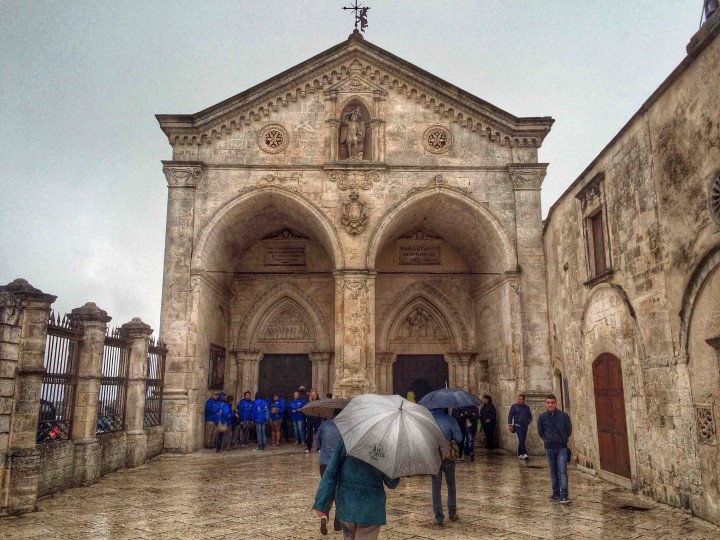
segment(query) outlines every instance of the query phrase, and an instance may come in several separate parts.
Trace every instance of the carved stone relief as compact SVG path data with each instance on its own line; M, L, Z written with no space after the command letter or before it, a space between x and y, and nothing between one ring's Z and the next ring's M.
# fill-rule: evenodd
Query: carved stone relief
M705 444L716 445L716 428L713 407L712 405L695 405L697 431L698 437L698 443Z
M511 169L509 172L513 190L537 190L541 189L541 185L545 175L544 171L536 169Z
M199 166L164 166L162 169L169 187L195 187L202 174L202 168Z
M434 154L440 154L448 152L452 146L452 136L449 130L443 126L432 126L424 132L422 139L422 144L425 150Z
M267 325L263 331L261 341L308 341L313 339L312 332L305 316L295 306L289 305L284 307L277 313Z
M329 180L337 183L338 189L345 191L350 190L355 191L359 189L363 190L367 190L371 188L373 183L381 180L381 173L378 171L333 171L329 173Z
M349 201L342 203L342 215L341 222L347 232L354 235L362 233L364 230L369 218L366 211L367 204L359 201L359 195L356 191L352 191L349 196Z
M370 115L359 103L353 102L345 107L340 118L340 130L339 137L340 159L352 161L371 160L370 152L369 135Z
M284 127L278 124L270 124L263 127L258 134L258 146L265 152L273 154L282 152L289 145L289 133Z
M435 319L434 316L421 306L417 306L413 311L409 313L405 320L399 328L395 337L394 341L410 340L415 341L419 340L424 341L446 341L447 337L441 327Z

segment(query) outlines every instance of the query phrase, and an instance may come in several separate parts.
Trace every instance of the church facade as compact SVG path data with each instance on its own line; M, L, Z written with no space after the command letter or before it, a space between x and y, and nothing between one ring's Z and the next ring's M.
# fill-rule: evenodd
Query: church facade
M552 386L540 195L547 164L538 163L538 151L554 120L548 117L518 118L369 43L356 30L346 41L277 76L219 104L193 115L157 115L172 147L172 160L162 162L169 189L161 335L169 350L165 382L165 451L188 452L202 446L203 407L211 389L222 389L238 398L245 392L288 395L301 384L348 397L364 392L416 394L447 386L492 394L502 416L521 390L536 409ZM505 430L501 443L510 449L513 442Z

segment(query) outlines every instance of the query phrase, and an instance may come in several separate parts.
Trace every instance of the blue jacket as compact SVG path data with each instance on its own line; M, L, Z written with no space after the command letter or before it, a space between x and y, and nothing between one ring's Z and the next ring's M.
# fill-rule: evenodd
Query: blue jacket
M243 399L238 402L237 407L240 417L240 421L248 421L252 420L253 401L248 399Z
M341 435L334 421L330 420L327 420L322 423L317 431L315 438L315 447L319 450L318 463L326 465L328 464L337 445L342 439Z
M262 399L256 399L253 403L251 418L256 423L264 423L268 421L270 417L268 402Z
M302 398L297 399L293 400L289 403L290 417L291 421L299 421L304 419L305 415L298 410L306 404L306 400Z
M369 464L347 455L344 443L341 441L336 447L321 481L316 494L314 509L327 513L334 497L336 506L336 517L342 521L359 524L370 525L386 525L386 496L384 485L393 490L398 484L400 479L390 479L380 471Z
M217 425L221 419L222 421L229 426L232 426L235 414L232 410L232 406L226 402L222 402L218 401L219 405L218 412L214 421L216 425Z
M430 411L448 443L453 440L460 444L463 440L463 437L457 420L453 417L439 409L434 409Z
M538 419L538 432L540 437L544 442L544 448L554 449L566 448L568 440L572 433L572 425L569 415L563 411L556 409L552 414L548 411L541 414Z
M269 405L271 413L271 420L282 420L286 407L285 402L283 398L278 398L278 401L270 401Z
M219 416L219 412L222 402L211 397L205 402L205 422L210 422L211 421L217 423Z
M527 405L521 405L518 403L514 403L510 409L508 417L508 425L516 425L527 428L532 421L532 415L530 407Z

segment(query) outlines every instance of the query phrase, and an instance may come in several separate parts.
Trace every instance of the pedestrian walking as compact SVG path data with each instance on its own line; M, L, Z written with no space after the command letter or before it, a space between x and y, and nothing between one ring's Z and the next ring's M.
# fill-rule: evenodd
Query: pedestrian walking
M519 459L524 460L528 459L527 451L525 443L529 425L532 421L532 413L529 406L525 404L525 394L519 394L516 403L511 406L508 416L508 423L509 431L516 434L518 439L518 447L517 454Z
M443 512L442 497L442 476L445 475L448 493L447 506L450 521L456 521L459 517L457 510L456 491L455 460L451 458L447 458L443 460L438 474L431 476L432 482L432 500L435 523L439 526L443 526L445 516ZM456 419L445 412L441 409L433 409L431 412L441 431L446 440L452 444L453 441L459 445L462 444L462 436L460 428Z
M567 464L570 457L570 452L567 446L568 440L572 433L572 424L569 415L561 410L557 409L556 395L550 394L546 396L545 404L547 410L538 417L538 434L543 441L550 472L552 490L551 501L565 504L570 502L568 484Z
M305 415L300 410L305 404L307 400L300 398L299 392L294 392L293 399L289 404L288 408L290 413L290 419L293 423L295 438L295 445L301 445L304 443L305 425Z
M256 394L252 410L252 419L255 425L257 442L257 450L260 451L264 450L266 445L266 425L270 418L270 412L268 404L260 395Z
M312 448L315 435L321 424L322 418L311 416L307 416L305 426L305 440L306 448L305 453L309 453ZM309 395L309 402L318 400L318 394L317 390L313 388Z
M272 431L272 446L275 447L279 446L281 441L281 425L285 410L286 407L284 399L280 397L277 393L274 393L269 404L270 412L270 420Z
M474 459L474 452L475 436L477 432L479 416L479 410L477 406L469 406L467 407L463 407L463 414L466 426L466 430L464 436L464 451L465 455L469 456L472 462Z
M497 412L490 395L486 394L482 396L483 405L480 409L479 416L480 422L485 438L486 443L485 448L490 449L495 448L495 433L497 422Z
M344 443L341 441L336 447L325 471L317 491L313 508L319 518L327 520L331 502L334 497L336 506L336 515L340 521L344 540L376 540L379 536L381 527L386 524L386 495L384 487L394 489L399 484L399 479L391 479L373 466L363 461L347 455Z
M243 399L239 401L237 406L240 422L240 437L239 444L244 448L248 446L251 431L254 427L252 417L253 402L251 399L251 392L247 391L244 394Z
M221 392L216 390L212 392L211 396L207 400L205 404L205 423L204 442L205 448L212 448L215 446L216 438L216 416L220 407L219 397Z
M315 438L315 446L319 452L318 459L319 468L321 479L337 446L342 440L339 430L333 420L326 420L320 425ZM320 530L323 535L327 534L327 518L322 516ZM336 509L333 527L335 531L341 531L341 526ZM333 504L333 498L331 497L327 510L327 517ZM341 409L334 409L333 417L340 413Z

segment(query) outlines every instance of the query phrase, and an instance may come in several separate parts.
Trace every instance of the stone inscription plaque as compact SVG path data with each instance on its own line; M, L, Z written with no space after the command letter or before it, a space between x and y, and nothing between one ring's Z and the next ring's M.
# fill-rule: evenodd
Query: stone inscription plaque
M441 249L442 239L430 237L421 232L417 232L409 238L401 238L397 240L398 245L399 265L438 265L442 264L442 258Z
M265 266L305 266L305 246L275 246L266 248L266 257Z

